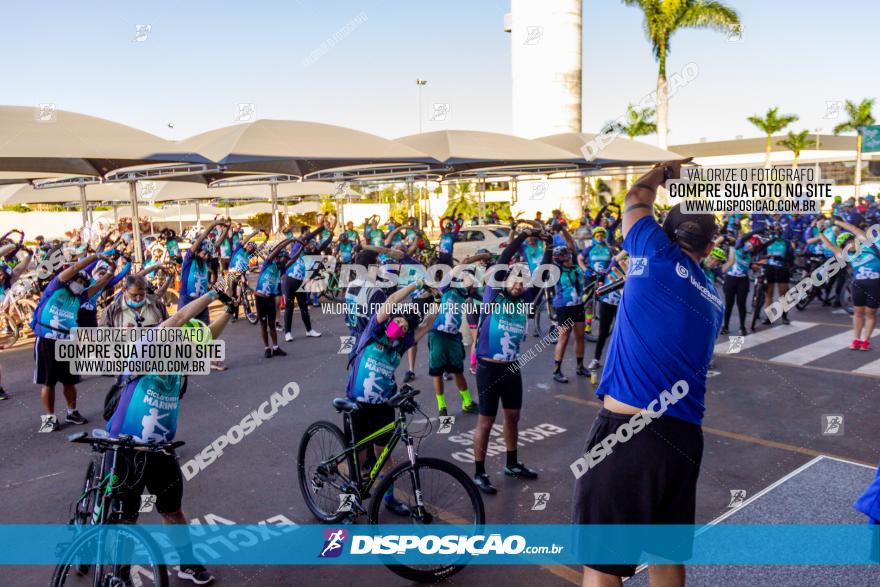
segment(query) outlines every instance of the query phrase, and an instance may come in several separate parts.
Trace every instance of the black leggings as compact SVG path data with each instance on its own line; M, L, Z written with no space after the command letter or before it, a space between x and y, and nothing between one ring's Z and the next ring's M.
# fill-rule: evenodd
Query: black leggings
M291 329L294 304L294 300L298 303L303 323L307 332L311 330L311 324L308 307L308 293L304 291L299 291L304 281L286 276L282 278L282 289L285 300L284 323L284 332L289 333Z
M745 328L746 320L746 301L750 287L750 282L748 276L737 276L725 275L725 279L723 287L725 298L724 328L728 328L734 303L736 301L741 329Z
M598 313L599 323L599 329L594 358L600 361L604 347L609 336L618 310L618 306L601 301L599 301Z

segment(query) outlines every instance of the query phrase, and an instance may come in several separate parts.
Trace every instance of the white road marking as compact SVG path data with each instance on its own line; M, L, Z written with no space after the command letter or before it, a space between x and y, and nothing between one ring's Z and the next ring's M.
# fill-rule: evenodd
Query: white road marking
M840 350L846 348L852 339L852 333L848 330L844 332L821 340L775 357L771 358L771 361L797 365L803 365Z
M739 352L792 334L806 330L817 325L809 322L792 321L790 325L780 325L748 335L745 338ZM728 340L724 340L716 344L714 354L726 355L730 344Z

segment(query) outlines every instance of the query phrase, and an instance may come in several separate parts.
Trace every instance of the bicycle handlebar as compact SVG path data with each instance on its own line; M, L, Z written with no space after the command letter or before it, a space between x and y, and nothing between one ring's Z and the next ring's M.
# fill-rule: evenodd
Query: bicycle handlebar
M176 449L186 444L184 441L176 441L164 443L143 443L136 441L131 435L121 435L117 438L102 438L90 436L85 432L80 432L68 436L68 442L89 444L93 446L101 446L105 447L116 446L131 448L153 452L162 452Z

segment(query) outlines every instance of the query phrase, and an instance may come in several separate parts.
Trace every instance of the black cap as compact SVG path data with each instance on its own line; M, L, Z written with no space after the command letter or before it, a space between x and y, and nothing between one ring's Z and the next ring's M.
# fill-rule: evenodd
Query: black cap
M671 240L682 244L691 251L699 253L707 246L714 236L717 228L714 215L710 214L684 214L680 208L681 204L677 204L669 210L662 227Z

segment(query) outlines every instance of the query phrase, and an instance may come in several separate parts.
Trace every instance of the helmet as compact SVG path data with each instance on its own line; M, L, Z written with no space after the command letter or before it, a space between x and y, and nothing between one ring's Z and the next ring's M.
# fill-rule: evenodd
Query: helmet
M209 327L201 320L193 318L189 320L180 327L189 330L186 334L190 340L199 344L209 344L212 340L212 333ZM198 331L202 334L197 334Z
M866 202L874 202L875 198L875 196L871 194L869 194L865 196L864 199Z
M603 236L605 236L607 232L605 228L601 226L598 226L592 229L592 236L596 236L600 234Z
M727 258L726 257L723 249L715 247L710 253L710 257L723 261Z
M552 255L552 260L562 262L570 260L572 256L571 250L566 246L558 246L553 248Z
M838 247L843 248L849 239L855 238L853 234L848 232L843 232L836 237L836 243Z
M762 239L759 236L755 235L749 239L748 243L750 243L751 244L753 249L756 249L762 245L763 243Z
M840 203L842 200L842 196L840 195L835 195L833 201L836 203Z

